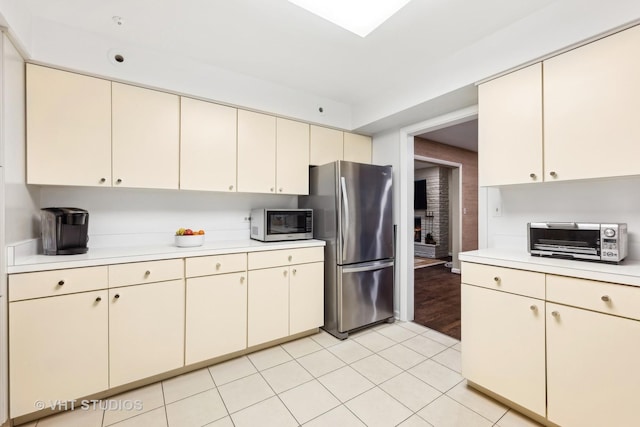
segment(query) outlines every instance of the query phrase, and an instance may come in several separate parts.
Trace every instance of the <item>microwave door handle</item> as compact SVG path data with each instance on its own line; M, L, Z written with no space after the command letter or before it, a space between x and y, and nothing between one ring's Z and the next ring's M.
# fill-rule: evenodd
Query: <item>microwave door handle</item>
M349 237L345 238L345 235L348 236L350 231L349 228L349 207L347 191L345 176L340 178L341 189L341 193L343 200L343 217L341 231L342 253L342 260L346 259L347 249L346 243Z
M547 228L569 229L573 229L578 228L578 227L577 223L573 222L547 222L546 224Z

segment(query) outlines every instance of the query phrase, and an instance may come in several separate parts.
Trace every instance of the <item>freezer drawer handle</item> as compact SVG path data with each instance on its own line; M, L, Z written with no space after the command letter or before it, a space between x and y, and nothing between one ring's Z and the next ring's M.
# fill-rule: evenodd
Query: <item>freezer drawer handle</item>
M389 261L391 262L386 262L378 264L369 265L360 267L347 267L342 269L343 274L344 273L353 273L358 272L378 270L383 268L392 267L393 265L393 261Z

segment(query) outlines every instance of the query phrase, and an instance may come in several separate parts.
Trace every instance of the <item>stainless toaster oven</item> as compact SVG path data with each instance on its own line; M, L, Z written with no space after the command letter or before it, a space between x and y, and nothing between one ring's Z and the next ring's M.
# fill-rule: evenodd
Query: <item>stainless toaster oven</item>
M618 263L626 257L628 248L627 224L621 223L590 223L568 222L533 222L528 224L528 251L533 255Z

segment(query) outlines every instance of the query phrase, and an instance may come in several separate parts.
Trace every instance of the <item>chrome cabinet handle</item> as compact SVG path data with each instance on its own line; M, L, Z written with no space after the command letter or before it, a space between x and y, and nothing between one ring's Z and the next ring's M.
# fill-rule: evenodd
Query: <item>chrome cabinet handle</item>
M556 318L558 318L560 315L561 314L557 311L552 311L551 315Z
M95 300L96 302L100 302L102 299L99 295Z
M234 186L232 185L230 185L229 188L230 191L233 190Z
M296 274L297 270L295 269L293 269L292 272L294 275Z
M532 173L529 175L531 179L535 180L537 177L535 173Z
M283 192L283 188L279 188L279 192Z
M149 276L151 273L151 271L150 270L146 270L144 274L145 276Z
M555 177L553 178L557 177L557 173L555 171L551 171L550 174L550 176Z
M117 179L116 182L116 184L118 184L122 183L122 179Z
M100 183L105 183L106 182L106 178L101 178L100 181Z
M57 284L58 286L62 286L66 283L65 282L64 280L60 280Z
M114 297L115 299L119 299L120 297L120 295L119 294L115 294Z
M499 284L501 280L500 277L496 276L493 279L496 284Z
M270 192L274 192L274 187L271 187L270 190Z
M288 273L287 270L284 270L283 273L284 276L287 276Z
M610 297L607 295L603 295L602 297L601 295L601 300L605 302L610 302Z
M220 269L221 267L221 263L216 263L216 267L215 265L216 270Z
M244 283L245 279L244 275L243 277L242 275L240 278L240 283Z
M291 262L292 260L292 256L290 256L292 255L288 256L288 261Z
M531 305L530 308L532 311L537 311L537 306L535 305Z

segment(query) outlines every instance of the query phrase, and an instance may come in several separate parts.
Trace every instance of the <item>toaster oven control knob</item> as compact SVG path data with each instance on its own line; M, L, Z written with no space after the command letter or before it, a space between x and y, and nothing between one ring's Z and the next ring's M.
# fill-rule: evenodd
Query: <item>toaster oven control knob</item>
M615 230L611 228L606 228L604 231L604 235L607 237L611 238L615 236L616 234Z

